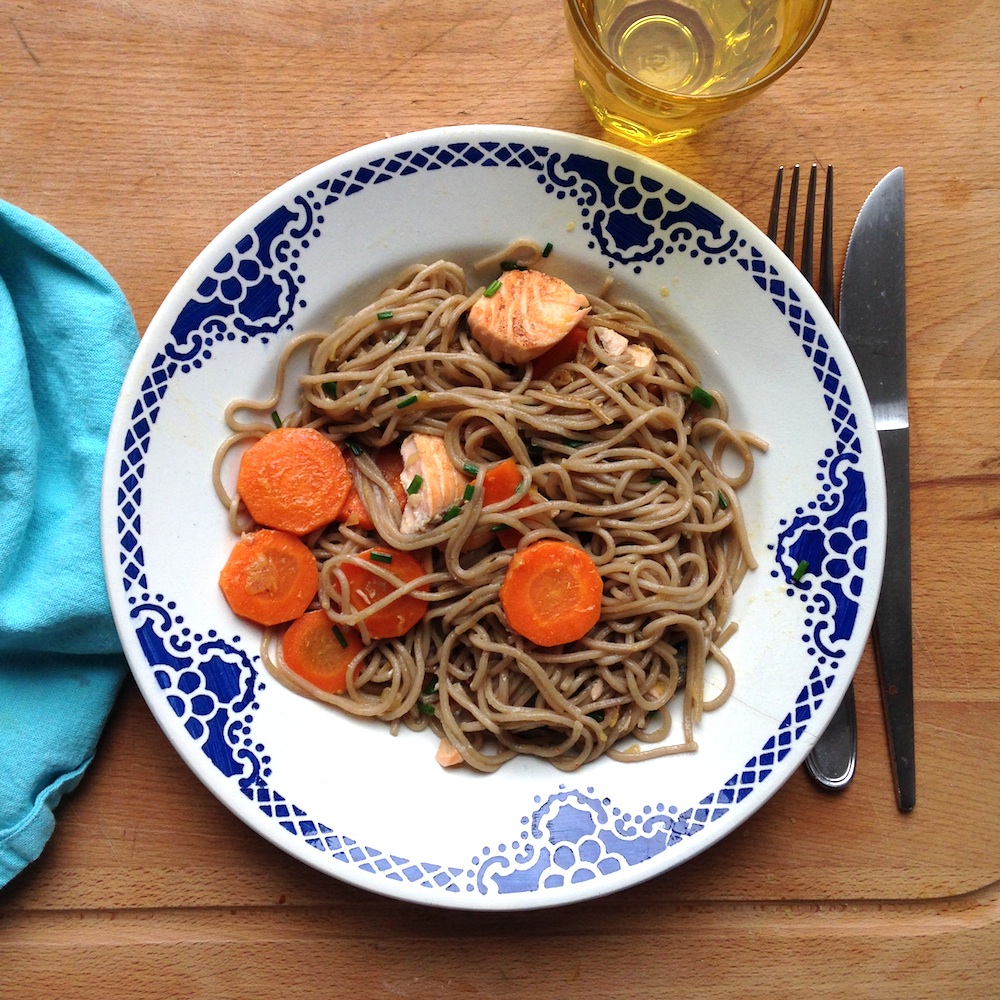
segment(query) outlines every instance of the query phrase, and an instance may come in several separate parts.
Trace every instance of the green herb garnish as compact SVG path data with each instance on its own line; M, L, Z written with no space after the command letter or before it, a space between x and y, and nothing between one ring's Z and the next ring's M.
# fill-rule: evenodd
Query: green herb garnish
M724 510L728 509L729 505L728 501L725 495L722 491L718 491L718 501L720 509Z
M466 485L463 495L463 500L466 502L470 501L474 495L475 489L474 485L470 483Z
M347 640L337 625L333 625L332 630L333 634L342 648L347 648L348 644Z
M372 550L369 555L370 561L379 562L379 563L388 564L392 563L393 559L392 554L381 552L377 550Z
M335 399L337 398L338 386L337 382L330 381L332 382L326 382L322 384L323 391L328 398Z
M432 716L436 714L436 711L434 705L422 701L418 703L418 712L423 715Z
M282 428L282 421L277 411L277 410L271 412L271 418L276 428Z
M700 386L696 386L691 390L690 397L691 401L696 403L707 409L711 407L715 401L713 397L704 389Z
M502 286L502 282L500 278L498 278L493 281L484 289L483 296L486 297L491 297L497 293Z
M801 560L792 574L792 580L799 583L809 570L809 564L807 560Z
M379 320L387 320L392 318L393 314L393 310L385 310L377 312L376 317Z
M418 400L418 395L413 394L400 401L397 405L397 409L402 409L415 404Z
M461 508L455 504L445 512L442 517L442 522L446 522L461 514Z
M419 491L423 484L424 480L418 473L412 479L406 491L408 495L414 495Z
M474 464L469 462L465 462L462 467L463 472L472 477L474 477L478 474L479 468Z
M363 446L355 437L351 436L346 439L347 446L354 456L358 456L362 454L364 450Z
M542 258L548 258L551 253L553 249L553 245L550 241L545 246L542 252Z

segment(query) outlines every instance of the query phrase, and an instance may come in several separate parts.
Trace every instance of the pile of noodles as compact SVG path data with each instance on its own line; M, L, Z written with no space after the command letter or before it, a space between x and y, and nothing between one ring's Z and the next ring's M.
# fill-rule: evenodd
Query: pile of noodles
M293 351L309 348L309 371L301 380L301 409L282 422L317 428L354 452L362 495L379 536L338 523L306 538L321 568L319 602L334 623L365 631L364 618L381 605L355 612L341 567L377 542L418 553L427 574L402 588L429 602L426 617L402 638L370 641L342 696L322 693L290 672L281 660L280 630L266 630L262 650L269 670L295 689L351 713L417 729L430 727L476 769L489 772L519 753L539 756L568 771L603 754L625 761L697 749L693 730L702 713L721 706L733 688L733 668L721 648L735 627L728 619L734 591L753 561L735 492L751 477L757 438L728 426L722 395L706 410L689 399L699 377L692 364L640 309L594 296L585 325L607 327L653 349L656 361L642 370L608 354L591 331L579 361L553 369L549 380L532 380L531 366L502 366L487 358L468 333L463 317L483 288L470 289L459 265L443 261L411 269L374 301L327 332L300 335L283 353L271 399L232 401L225 416L233 432L215 457L215 486L236 532L253 529L242 504L223 484L224 456L236 443L268 432ZM574 541L591 555L604 581L601 620L583 639L559 647L540 648L507 629L498 594L512 553L495 541L495 526L513 526L523 532L520 547L546 537ZM400 533L400 505L372 459L374 449L398 443L413 430L442 435L456 467L474 469L478 486L488 465L511 456L525 472L525 489L536 502L514 510L520 495L484 510L478 488L459 514L416 536ZM705 699L705 666L711 656L726 677L716 697ZM682 732L672 737L668 702L682 698ZM255 423L237 423L240 410L259 414ZM388 575L392 568L365 561L367 570Z

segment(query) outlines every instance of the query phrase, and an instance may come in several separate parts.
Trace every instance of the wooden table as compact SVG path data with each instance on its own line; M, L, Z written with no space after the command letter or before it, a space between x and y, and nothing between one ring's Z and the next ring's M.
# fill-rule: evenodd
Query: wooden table
M997 151L1000 147L1000 16L993 5L901 0L885 10L864 0L837 0L816 46L786 78L720 126L652 154L763 222L777 163L836 162L840 261L853 218L874 181L898 163L906 167L918 805L909 816L895 810L871 650L856 675L861 756L855 783L839 796L822 795L800 772L738 832L683 867L616 896L560 910L495 915L429 910L375 896L319 875L254 835L206 792L169 746L130 680L125 685L85 782L60 808L56 832L41 859L0 893L0 995L73 997L436 996L988 997L1000 995L1000 686L994 643L1000 604L995 568L1000 538L1000 387ZM330 156L385 135L444 124L487 121L552 127L601 136L575 87L559 3L537 2L248 0L242 4L95 0L72 4L1 0L0 7L0 196L46 219L92 252L120 282L142 330L182 270L222 227L276 185Z

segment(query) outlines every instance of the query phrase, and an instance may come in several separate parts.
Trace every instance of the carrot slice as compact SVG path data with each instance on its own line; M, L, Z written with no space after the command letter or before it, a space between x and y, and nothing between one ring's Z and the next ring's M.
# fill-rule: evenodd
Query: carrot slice
M242 536L231 552L220 574L219 584L230 607L238 615L265 626L274 625L297 618L303 614L318 592L318 569L312 552L299 538L286 532L265 528Z
M513 458L508 458L493 466L484 473L483 486L483 507L511 498L522 483L522 475ZM501 544L506 548L515 548L522 534L515 528L503 528L497 534ZM509 509L518 509L531 504L532 500L526 495Z
M341 510L336 519L349 526L356 526L366 530L374 530L374 523L362 500L355 481L356 477L353 459L349 452L343 454L352 478L352 486ZM382 448L373 453L375 463L395 494L401 509L406 507L406 491L401 480L403 460L399 450L395 448Z
M580 639L599 621L601 610L602 581L596 566L588 554L573 544L555 540L541 540L515 553L507 569L500 591L500 599L509 627L539 646L555 646Z
M507 499L513 495L522 482L522 475L517 465L512 458L508 458L485 470L483 481L483 505L486 506Z
M357 630L334 624L322 609L303 614L289 625L282 638L282 652L285 663L291 671L321 690L334 695L346 690L348 669L352 661L365 648Z
M425 571L421 564L412 554L387 547L376 547L359 554L364 563L386 569L396 580L395 584L360 565L350 562L345 563L342 568L350 587L350 604L354 610L360 612L395 592L399 586L424 575ZM402 636L423 617L427 609L426 601L409 594L403 594L363 620L372 638L388 638Z
M522 473L512 457L493 465L485 471L482 484L483 498L483 508L510 499L522 483ZM463 546L463 551L470 551L486 544L498 537L504 548L515 548L522 535L516 528L500 527L495 531L485 528L474 530ZM521 498L513 505L513 510L531 504L531 499L526 496Z
M314 428L278 428L253 443L242 456L237 483L238 491L252 517L259 525L304 535L333 521L339 513L352 486L350 473L338 446Z
M583 326L578 324L572 328L568 334L538 357L533 360L533 379L545 379L553 369L562 364L576 360L579 347L587 342L587 329Z

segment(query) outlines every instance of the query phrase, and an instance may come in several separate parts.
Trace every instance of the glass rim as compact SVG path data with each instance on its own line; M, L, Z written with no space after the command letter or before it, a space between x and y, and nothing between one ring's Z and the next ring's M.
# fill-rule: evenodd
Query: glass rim
M582 0L564 0L564 6L568 10L578 32L585 40L591 53L606 68L627 79L630 84L653 99L669 99L673 101L697 103L701 102L710 103L748 96L764 88L790 70L808 51L826 20L834 0L819 0L814 18L799 45L777 66L767 74L735 89L713 94L684 94L653 87L641 80L610 58L583 18L581 12Z

